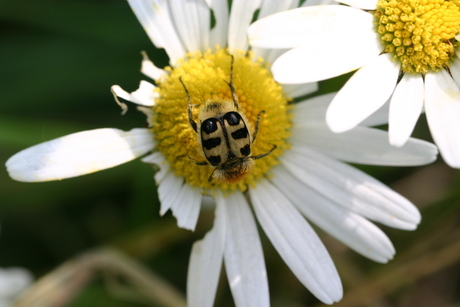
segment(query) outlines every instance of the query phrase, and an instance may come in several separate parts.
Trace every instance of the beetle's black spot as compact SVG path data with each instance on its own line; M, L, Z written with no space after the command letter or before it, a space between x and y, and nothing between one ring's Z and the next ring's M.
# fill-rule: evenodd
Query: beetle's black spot
M245 127L237 130L232 133L231 134L231 135L235 140L247 138L248 134L248 131L246 127Z
M208 159L208 160L213 166L217 166L219 165L221 161L221 157L219 156L210 156L206 158Z
M223 118L226 120L229 125L234 126L239 124L241 119L241 115L239 113L235 112L229 112L225 114Z
M251 151L250 146L251 145L247 144L245 146L240 149L241 154L244 156L249 156L249 155Z
M202 123L201 127L201 131L206 133L207 134L213 133L214 132L218 129L217 120L216 118L209 118L211 119L207 119Z
M206 140L202 140L203 147L208 150L212 149L220 145L221 143L221 138L219 137L215 138L211 138Z

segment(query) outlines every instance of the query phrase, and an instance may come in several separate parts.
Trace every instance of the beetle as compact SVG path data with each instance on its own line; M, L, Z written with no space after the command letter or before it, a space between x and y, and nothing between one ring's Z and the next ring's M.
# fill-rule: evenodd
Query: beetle
M204 155L207 161L192 161L198 165L211 165L215 168L207 180L212 184L215 181L223 183L237 183L246 177L253 169L255 165L255 160L260 159L268 155L276 149L276 144L269 152L254 156L251 153L251 146L256 139L257 135L260 118L264 111L260 111L257 116L253 134L251 134L247 118L239 109L239 105L236 92L233 83L233 64L234 58L231 54L230 78L229 82L225 81L229 86L232 96L232 100L228 99L217 99L205 101L199 108L198 116L199 120L199 125L192 118L193 105L191 103L190 95L181 77L179 79L186 93L188 102L188 119L191 126L196 133Z

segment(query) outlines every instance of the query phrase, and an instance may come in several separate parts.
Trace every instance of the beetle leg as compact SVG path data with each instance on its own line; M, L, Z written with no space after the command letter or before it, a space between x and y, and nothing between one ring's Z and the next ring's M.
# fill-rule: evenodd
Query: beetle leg
M189 161L197 165L204 166L202 165L206 165L210 164L206 161L195 161L192 157L184 155L179 156L175 157L178 159L184 159L182 158L186 157L190 160Z
M278 147L275 145L273 145L273 148L269 151L263 154L262 154L255 156L250 157L255 160L260 159L268 155L276 149Z

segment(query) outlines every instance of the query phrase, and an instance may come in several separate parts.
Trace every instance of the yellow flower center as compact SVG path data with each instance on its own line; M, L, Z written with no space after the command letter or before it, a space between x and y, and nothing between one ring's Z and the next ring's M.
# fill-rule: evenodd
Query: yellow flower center
M200 133L201 129L207 129L200 124L213 117L212 110L234 106L232 92L229 85L232 56L224 49L216 52L196 53L190 54L173 68L166 68L170 75L158 81L159 98L155 100L153 123L153 130L158 143L157 148L166 158L175 174L184 178L189 185L206 189L218 188L225 191L239 190L244 191L255 184L262 176L266 176L271 168L278 163L277 158L289 145L286 141L290 133L291 119L289 112L288 98L283 94L281 86L274 81L270 72L261 60L255 62L251 60L251 56L240 53L234 54L233 71L233 86L235 90L238 107L237 111L247 123L249 135L252 141L258 121L258 132L254 142L248 142L249 138L239 140L234 128L228 125L221 126L214 134ZM212 155L220 157L224 163L228 158L229 149L225 146L224 128L226 130L228 142L235 148L240 148L249 143L251 153L247 158L252 167L249 173L236 182L232 183L209 179L217 167L212 165L206 157L211 155L209 151L205 151L201 134L208 138L217 138L221 144L213 148ZM188 112L189 106L186 88L189 93L193 121L198 125L196 132L189 120ZM256 159L250 158L269 153L267 156ZM208 108L211 103L214 108ZM237 151L236 156L242 156ZM270 152L276 145L276 149Z
M377 30L385 47L385 52L392 53L401 62L403 71L407 73L426 73L430 70L437 71L442 68L448 66L459 44L455 37L460 31L460 0L379 0L375 14L377 21Z

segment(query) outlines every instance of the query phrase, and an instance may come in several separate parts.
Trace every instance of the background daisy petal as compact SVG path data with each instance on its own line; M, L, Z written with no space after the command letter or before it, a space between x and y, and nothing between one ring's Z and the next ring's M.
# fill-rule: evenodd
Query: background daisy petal
M421 218L419 211L411 202L372 177L359 170L339 161L316 152L308 148L294 145L291 151L285 153L280 159L281 163L299 180L330 200L337 203L354 212L372 220L394 228L412 230L416 228Z
M331 304L338 301L342 298L343 291L340 279L332 260L322 242L308 223L285 197L275 187L265 180L261 180L255 189L250 189L250 197L258 220L270 240L282 258L296 276L318 299L327 304Z
M459 58L460 52L458 52L457 51L456 56L452 62L451 61L450 70L453 78L457 84L458 87L460 87L460 56Z
M297 124L292 129L291 144L300 144L334 158L351 163L388 166L414 166L427 164L435 161L438 153L436 146L428 142L411 138L404 146L399 148L392 146L388 141L388 133L383 130L359 126L346 132L338 134L331 131L324 124L312 122Z
M202 240L194 243L192 248L187 275L187 302L189 307L212 307L214 303L216 292L221 271L225 242L225 237L226 223L224 199L221 193L216 194L216 207L214 223L212 230L208 232Z
M228 5L227 0L207 0L209 6L212 11L215 18L215 23L214 27L210 30L210 42L209 44L210 48L214 50L216 46L224 47L227 43L228 23L229 14L228 11Z
M246 51L248 50L248 42L247 38L246 31L251 23L256 10L259 9L262 1L260 0L254 0L250 1L244 0L233 0L229 19L228 38L228 48L230 53L234 52L235 50Z
M294 125L298 124L302 124L314 121L322 124L326 124L326 112L330 103L337 93L334 92L332 93L316 96L300 102L294 105L295 109L293 113L294 115L293 119ZM362 126L376 126L388 123L389 105L388 100L385 104L360 124ZM301 85L283 85L283 89L286 87L297 86ZM308 85L317 83L309 83Z
M319 88L318 83L316 82L311 82L313 83L299 84L283 84L283 92L287 94L288 96L292 98L296 98L316 92Z
M145 154L154 148L153 136L148 129L133 129L127 132L116 129L105 128L80 132L72 134L30 147L12 156L6 163L7 170L12 178L18 181L33 182L42 181L59 180L91 173L109 168L125 163Z
M336 4L338 3L334 0L309 0L307 1L306 1L300 6L305 7L310 6L325 5Z
M263 1L257 18L260 19L278 12L284 11L298 7L298 0L281 0L277 1ZM268 49L264 48L252 47L252 51L255 59L260 57L270 64L272 64L280 55L287 50L278 50Z
M172 19L168 0L128 0L130 6L152 42L157 48L164 48L170 59L170 63L173 64L179 59L185 56L186 51L180 39L176 30Z
M188 52L193 52L205 50L209 47L209 30L211 14L208 5L202 0L175 0L169 2L171 9L172 19L179 35L181 40Z
M396 84L400 69L399 65L391 60L392 55L388 54L383 54L367 65L360 69L352 76L338 93L332 101L326 113L326 121L333 132L344 132L356 126L384 105L393 92Z
M338 34L348 33L348 39L354 40L350 36L356 28L361 34L363 31L362 27L369 24L373 19L372 15L356 9L344 6L334 5L317 5L319 6L304 7L278 13L259 19L250 26L247 33L251 45L263 48L293 48L305 45L313 41L309 38L320 38L321 36L334 37L334 40L341 39ZM345 30L343 24L348 24ZM368 28L369 34L372 28ZM355 21L352 23L348 22L351 20Z
M300 125L311 122L325 123L325 116L327 109L329 105L336 93L330 93L322 95L313 97L298 103L294 105L293 119L294 127ZM288 86L293 86L292 84Z
M388 124L389 118L389 111L390 99L388 99L380 108L360 123L360 126L378 126L386 124Z
M382 49L378 36L373 29L373 15L350 7L331 5L300 8L275 14L255 22L248 30L250 45L265 48L295 48L280 56L273 65L272 69L275 80L281 83L305 83L319 81L343 74L363 66L379 55ZM337 54L337 46L356 46L356 48L342 48L338 57ZM344 22L348 27L343 27ZM353 19L353 23L348 22Z
M330 200L319 194L306 185L299 181L282 166L277 166L273 171L274 176L270 179L279 189L297 208L301 213L318 226L357 252L368 258L377 262L384 263L393 258L395 251L393 245L386 235L375 225L359 215L330 201Z
M378 0L339 0L339 2L346 4L350 6L365 10L374 10L377 8L377 4Z
M397 85L390 102L389 111L389 138L391 145L400 147L405 144L409 138L422 111L424 99L424 83L421 75L404 74L404 76Z
M455 168L460 168L460 92L459 88L450 75L444 69L439 72L433 73L427 73L425 76L425 107L427 120L430 128L431 133L435 142L438 147L443 158L448 165Z
M225 203L227 222L225 250L224 253L225 266L230 287L236 306L241 307L250 307L254 306L267 307L270 305L269 300L269 292L264 259L260 240L254 218L246 200L241 192L236 192L224 198Z

